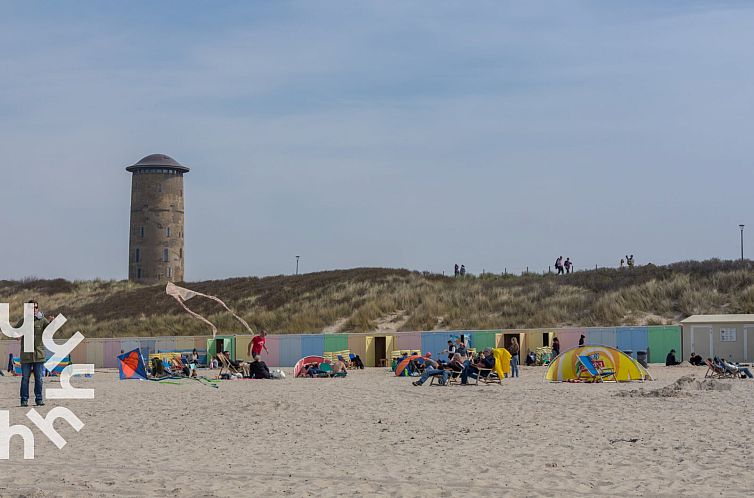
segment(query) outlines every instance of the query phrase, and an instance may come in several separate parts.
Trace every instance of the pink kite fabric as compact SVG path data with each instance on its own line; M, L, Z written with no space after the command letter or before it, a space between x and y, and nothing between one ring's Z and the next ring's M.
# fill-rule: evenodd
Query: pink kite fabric
M246 329L253 335L254 331L250 327L244 319L237 315L220 299L214 296L208 295L178 286L170 282L166 286L166 294L175 298L182 307L190 314L196 318L204 322L210 326L212 330L213 338L217 335L217 327L208 320L199 314L193 311L186 306L185 301L197 296L204 297L215 301L221 305L234 317L243 324Z

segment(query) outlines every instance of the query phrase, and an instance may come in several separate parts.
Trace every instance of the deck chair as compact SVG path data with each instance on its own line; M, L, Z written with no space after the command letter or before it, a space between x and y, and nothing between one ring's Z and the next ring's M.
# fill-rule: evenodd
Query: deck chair
M239 374L243 375L243 372L238 369L231 364L229 359L222 353L218 353L217 356L220 362L220 370L218 374L218 377L223 374L223 370L227 370L227 373L234 374Z
M721 378L725 377L725 372L716 365L712 363L709 359L705 360L708 369L705 374L705 378Z
M477 376L474 384L478 385L480 381L484 384L492 384L496 383L502 385L502 379L498 375L498 373L495 368L481 368L477 366L476 367L478 370Z
M705 374L705 378L734 378L738 376L725 368L720 364L715 361L711 361L708 359L706 361L708 368L707 372Z
M455 384L460 384L462 372L460 371L457 372L451 369L446 368L449 372L448 382L444 386L449 386ZM432 376L430 379L430 386L434 384L436 380L439 386L440 377L436 376Z
M598 368L592 361L591 357L584 355L578 356L578 361L590 376L590 380L597 382L617 382L614 369ZM582 372L580 372L578 377L581 377Z

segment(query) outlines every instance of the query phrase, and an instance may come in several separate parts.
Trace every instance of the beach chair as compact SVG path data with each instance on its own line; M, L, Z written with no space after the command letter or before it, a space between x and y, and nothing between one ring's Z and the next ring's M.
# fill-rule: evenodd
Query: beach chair
M590 357L585 355L581 355L576 358L583 368L584 369L579 371L579 378L581 378L585 371L588 375L586 380L590 380L594 382L617 382L614 369L600 368L595 365Z
M229 359L222 353L218 353L217 356L220 362L220 370L218 374L219 378L222 374L225 369L229 374L239 374L243 375L243 372L238 369L231 364Z
M455 384L460 384L462 372L457 372L451 369L446 368L449 372L448 382L444 386L449 386ZM436 380L439 386L440 377L434 376L430 377L430 386L434 384Z
M498 375L498 373L495 368L481 368L477 366L478 372L474 385L478 385L480 381L484 384L494 384L496 383L502 385L502 379Z
M715 362L711 361L707 358L706 362L708 369L705 374L705 378L733 378L735 374L733 374L723 367Z

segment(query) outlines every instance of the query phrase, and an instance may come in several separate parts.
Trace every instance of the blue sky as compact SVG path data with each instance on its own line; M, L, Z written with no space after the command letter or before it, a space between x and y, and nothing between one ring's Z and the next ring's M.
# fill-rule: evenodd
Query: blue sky
M369 266L402 267L440 272L462 262L473 272L547 268L560 255L572 257L577 267L616 265L622 254L635 253L637 263L739 257L739 222L754 228L750 191L754 176L754 51L754 7L745 2L451 2L0 2L0 227L0 277L126 278L127 274L130 179L124 167L151 153L166 153L193 169L185 178L187 280L292 273L298 253L303 271Z

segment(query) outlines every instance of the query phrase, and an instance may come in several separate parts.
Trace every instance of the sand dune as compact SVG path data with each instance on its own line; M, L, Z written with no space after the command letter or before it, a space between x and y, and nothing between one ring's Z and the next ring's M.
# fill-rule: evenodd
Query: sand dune
M750 495L754 486L750 460L753 432L754 381L723 381L731 390L683 388L680 394L644 396L642 392L667 387L686 374L702 378L705 368L652 366L655 382L640 384L571 385L542 383L543 367L524 368L520 379L507 380L503 386L455 387L413 387L407 378L396 378L381 369L353 372L347 379L288 379L281 381L225 381L216 390L192 381L178 385L118 380L114 371L98 371L94 378L78 382L96 388L95 401L50 401L42 414L60 403L72 409L87 425L77 434L63 421L55 425L70 444L59 451L37 431L36 460L22 461L20 441L13 442L10 461L0 462L0 496L229 496L238 494L264 496L330 496L346 494L373 496L574 496L587 493L593 496L696 496L704 494ZM3 409L11 405L11 423L22 422L24 411L17 407L18 378L0 377Z

